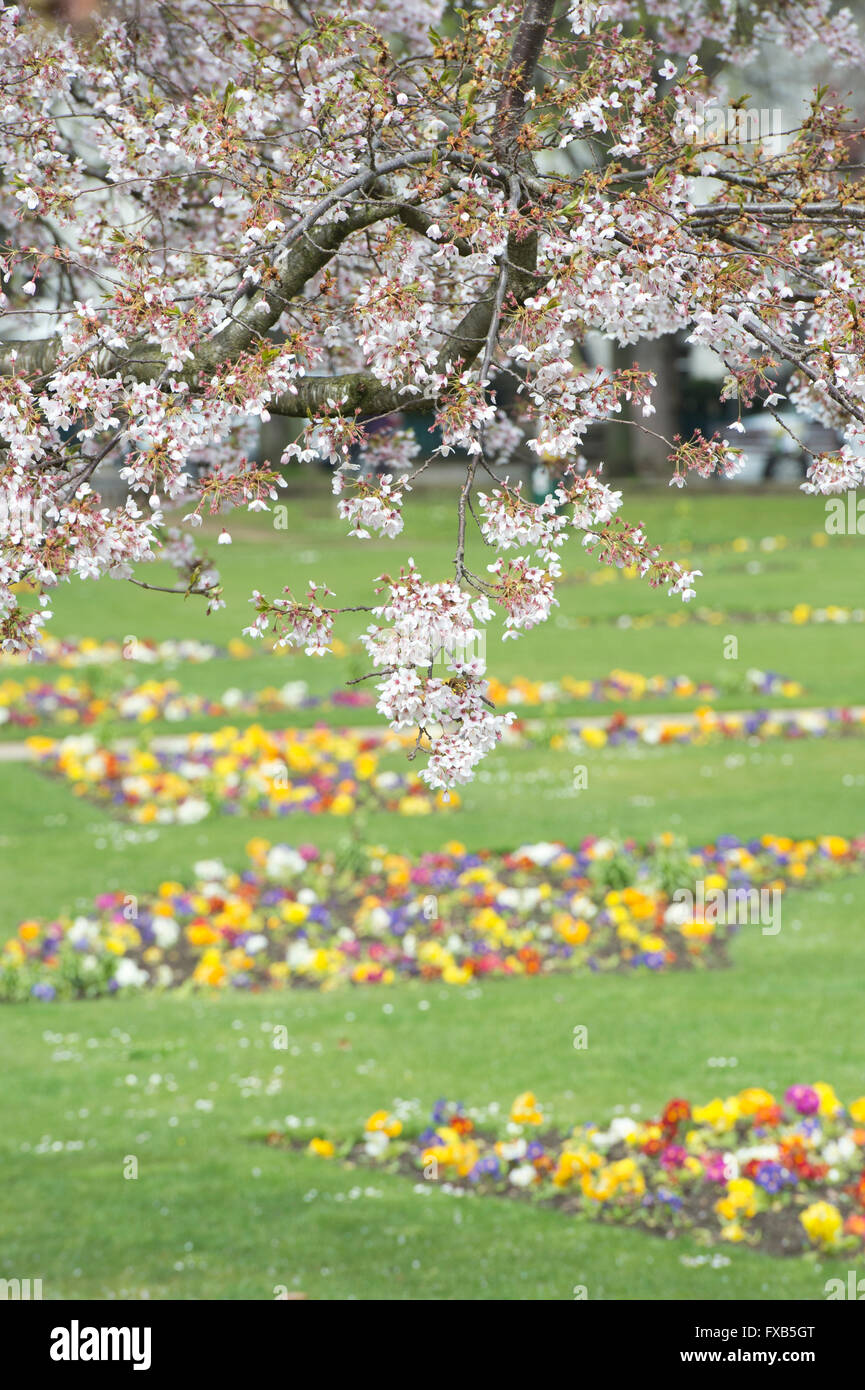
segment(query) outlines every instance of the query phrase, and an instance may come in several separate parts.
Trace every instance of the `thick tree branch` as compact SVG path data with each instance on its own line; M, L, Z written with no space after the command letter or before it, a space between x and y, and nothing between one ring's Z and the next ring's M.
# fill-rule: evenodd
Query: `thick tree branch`
M328 264L351 234L398 215L403 221L414 210L406 199L370 199L355 207L346 218L318 226L313 237L309 230L271 267L265 267L266 282L236 316L232 316L214 336L200 345L192 362L174 377L195 386L201 374L212 374L220 365L234 360L261 339L274 325L289 304L301 294L308 283ZM166 358L157 344L135 343L129 350L104 346L87 356L90 366L100 374L109 375L120 369L125 377L142 383L157 380L166 367ZM0 374L50 375L58 365L60 349L59 338L7 341L0 356Z
M536 66L547 38L554 14L556 0L526 0L514 42L503 78L502 91L497 104L495 127L494 153L498 159L507 160L512 156L525 115L525 97L531 86Z

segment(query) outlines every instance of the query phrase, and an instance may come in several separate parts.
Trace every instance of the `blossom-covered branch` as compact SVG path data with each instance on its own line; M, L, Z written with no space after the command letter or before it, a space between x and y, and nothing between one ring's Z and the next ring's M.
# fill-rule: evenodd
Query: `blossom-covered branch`
M724 61L739 64L768 43L800 53L817 44L838 64L862 64L865 51L848 13L820 0L722 5L663 0L647 22L640 0L532 0L478 5L442 20L443 0L331 0L316 8L157 2L141 26L137 6L122 0L82 31L46 26L25 7L0 11L4 93L0 122L0 637L8 648L38 645L58 582L107 575L151 587L137 567L162 555L178 564L181 592L222 605L218 574L190 540L205 511L267 510L279 495L283 464L326 454L335 465L336 510L354 539L400 536L418 449L409 429L377 433L373 422L394 412L432 415L443 455L458 451L469 459L455 502L458 535L453 578L423 580L411 564L373 613L369 639L382 712L400 729L414 720L433 786L462 781L501 734L503 716L489 710L477 634L520 635L553 612L565 538L576 529L600 562L628 566L687 600L696 576L665 559L638 526L617 517L622 498L579 461L586 432L637 407L648 431L658 385L646 371L591 363L585 345L595 334L620 345L681 332L722 362L726 397L774 410L781 371L790 404L840 432L839 447L812 458L805 489L829 494L862 483L865 452L865 187L855 159L860 126L829 91L820 90L777 146L712 139L699 113L725 93ZM322 653L341 610L326 608L327 587L313 584L305 600L256 596L254 627ZM699 435L669 441L671 481L682 487L690 474L731 476L740 465L734 449ZM508 459L521 441L554 470L552 496L533 504L507 478ZM258 425L275 414L305 422L280 460L256 461ZM116 467L129 499L109 507L95 493L101 468ZM428 627L421 661L406 640L407 606ZM468 560L473 527L491 552L478 573ZM495 382L514 380L517 405L503 414Z

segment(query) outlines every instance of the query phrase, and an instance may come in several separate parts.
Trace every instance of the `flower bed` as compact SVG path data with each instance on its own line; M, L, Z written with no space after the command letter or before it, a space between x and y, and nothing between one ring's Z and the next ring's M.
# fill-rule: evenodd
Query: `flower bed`
M305 1147L310 1154L397 1172L417 1179L419 1193L429 1184L460 1191L529 1199L606 1222L644 1229L669 1238L687 1231L707 1239L752 1245L775 1255L861 1253L865 1239L865 1095L845 1107L828 1084L790 1086L782 1101L757 1086L694 1108L686 1099L672 1098L657 1117L646 1121L620 1114L605 1127L583 1123L564 1133L553 1127L531 1091L516 1098L508 1116L495 1107L468 1113L462 1105L438 1101L427 1128L419 1129L415 1104L403 1102L369 1116L362 1134L348 1140L317 1134L307 1141L272 1132L269 1143Z
M62 638L48 632L42 634L39 645L32 652L0 651L0 669L27 667L32 663L58 666L68 669L92 666L108 666L122 661L148 665L162 663L167 665L194 664L223 659L243 660L260 656L263 649L274 655L291 655L291 649L276 647L272 640L256 646L239 639L232 639L224 646L196 639L169 639L161 641L130 636L121 641L113 639L102 640L90 637ZM333 646L335 654L344 655L348 649L344 643L335 640Z
M114 719L146 724L158 719L175 722L197 717L220 718L301 710L374 709L377 697L368 690L344 687L324 695L313 694L305 681L293 681L251 692L232 687L216 698L184 691L178 681L152 679L116 690L97 689L90 681L65 674L50 682L36 677L0 680L0 724L29 729L42 724L92 725ZM713 699L721 693L716 685L684 675L670 677L615 670L600 679L578 679L567 675L559 681L533 681L521 676L508 680L489 679L486 696L497 705L537 706L580 700L602 703L654 699ZM733 690L792 699L802 697L804 687L784 675L750 670Z
M113 892L97 898L92 912L49 922L25 921L0 955L0 999L89 997L129 987L265 988L385 985L409 977L459 986L496 976L708 968L725 964L733 914L717 912L712 894L746 894L756 909L763 901L755 890L782 895L787 887L821 884L863 867L865 843L834 836L799 842L771 835L745 844L731 836L690 852L665 833L646 849L591 837L573 851L556 844L527 845L503 857L455 844L414 859L376 847L336 853L253 840L249 845L250 867L236 874L217 861L199 862L195 885L167 882L146 899ZM742 929L762 930L758 913Z
M539 742L554 749L566 747L577 750L582 746L596 748L643 744L651 746L677 744L705 745L720 742L741 741L800 740L814 738L861 736L865 729L865 707L791 711L781 710L725 713L699 707L692 715L654 716L615 714L605 724L593 719L573 719L558 727L516 721L503 736L504 744Z
M248 644L240 642L231 643L228 648L195 639L156 641L152 639L127 638L124 642L84 637L61 638L51 633L44 633L38 646L30 653L9 651L0 653L0 668L28 667L31 663L57 665L64 668L110 665L124 660L149 664L160 662L196 664L225 656L246 656L254 654Z
M865 623L865 608L833 604L817 608L803 601L790 608L775 610L734 610L712 609L705 606L671 611L663 610L639 614L601 614L577 616L570 618L560 614L556 619L556 626L571 630L598 625L613 625L623 630L631 629L638 630L656 627L676 628L691 624L705 625L716 627L733 622L762 625L779 623L794 626L817 625L847 625Z
M30 729L42 724L94 725L112 720L147 724L159 719L174 722L197 718L259 717L263 714L293 712L300 710L338 711L356 708L374 709L375 699L369 692L349 689L338 689L326 695L311 694L305 681L291 681L280 687L267 687L252 693L233 688L214 698L184 691L177 680L151 680L116 691L99 692L87 681L62 676L52 683L33 678L22 681L8 680L0 682L0 724Z
M496 705L538 706L549 703L582 700L596 702L642 701L648 699L713 699L722 693L717 685L685 675L670 677L659 675L648 676L640 673L616 669L601 679L581 679L568 675L557 681L533 681L521 676L508 680L488 679L487 694ZM789 677L777 673L750 670L740 679L729 685L725 693L757 694L792 699L801 697L804 692L803 686Z
M435 809L459 804L456 792L433 794L418 779L379 768L379 754L412 747L413 740L389 733L325 729L267 731L255 724L242 731L229 727L150 745L147 749L101 747L91 735L64 739L31 738L28 742L39 767L70 782L74 793L107 805L116 813L140 824L195 823L214 813L255 813L281 817L297 812L348 816L360 805L407 814L425 814Z

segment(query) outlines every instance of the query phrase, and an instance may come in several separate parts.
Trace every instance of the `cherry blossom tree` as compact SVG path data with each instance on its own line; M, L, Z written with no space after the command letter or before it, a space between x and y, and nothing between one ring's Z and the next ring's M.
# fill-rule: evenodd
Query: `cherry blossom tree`
M650 584L689 600L696 579L618 515L622 500L580 456L587 429L634 406L650 431L656 383L647 371L589 366L582 348L589 333L622 345L684 331L724 362L724 396L775 412L778 368L794 369L787 392L794 408L838 430L839 450L812 458L805 491L842 492L864 480L865 193L854 153L862 131L833 94L820 90L782 150L707 140L698 115L717 90L695 53L705 43L726 62L741 63L767 43L802 53L817 44L839 64L862 65L865 53L848 10L832 13L830 0L665 0L653 7L653 37L641 27L642 0L526 0L445 12L442 0L248 4L179 0L172 4L118 3L70 30L12 6L0 11L3 78L0 120L0 311L0 634L7 650L38 645L57 583L108 576L143 586L141 562L167 557L179 572L175 593L200 595L209 611L222 604L218 573L194 537L205 513L268 509L279 496L281 465L327 453L335 467L336 512L360 544L373 532L397 540L414 479L424 467L413 432L370 428L394 412L431 414L442 435L438 452L468 459L455 499L453 575L425 577L405 558L370 597L365 638L382 714L398 729L416 729L430 786L464 783L508 722L485 698L483 633L496 618L512 639L550 617L566 543L574 536L604 564L635 566ZM325 654L342 608L322 577L303 595L254 593L250 633ZM741 460L723 439L666 440L673 484L697 474L734 476ZM558 470L552 496L533 504L508 479L508 459L520 439ZM258 423L276 415L304 422L279 461L252 461ZM124 505L105 506L92 485L97 468L113 462L129 489ZM476 527L490 553L482 574L468 568L467 534ZM517 382L517 411L499 410L493 380Z

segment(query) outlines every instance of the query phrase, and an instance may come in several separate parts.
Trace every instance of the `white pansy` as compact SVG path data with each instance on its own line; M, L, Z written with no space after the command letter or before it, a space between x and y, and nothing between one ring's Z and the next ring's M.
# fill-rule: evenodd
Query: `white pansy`
M276 845L269 849L265 863L265 874L267 878L280 882L284 882L302 872L305 867L305 862L300 854L295 850L285 845Z
M163 949L169 949L177 943L180 933L179 925L173 918L157 916L153 921L153 929L157 945Z
M529 1164L521 1165L514 1169L509 1174L509 1182L513 1185L521 1188L525 1188L531 1185L537 1179L537 1174L533 1165Z
M136 962L128 958L122 958L117 962L114 977L120 987L142 987L149 983L148 972L138 966Z
M194 871L197 879L218 883L227 877L228 871L225 865L219 860L201 860L194 863Z

